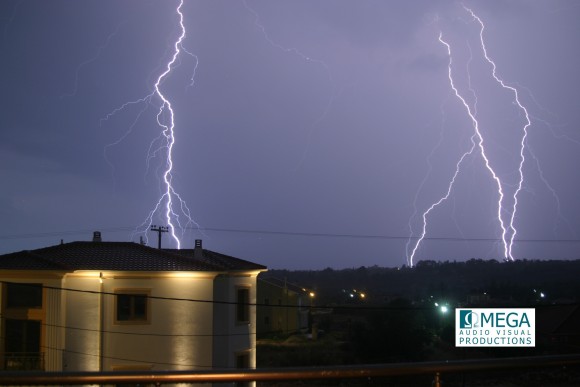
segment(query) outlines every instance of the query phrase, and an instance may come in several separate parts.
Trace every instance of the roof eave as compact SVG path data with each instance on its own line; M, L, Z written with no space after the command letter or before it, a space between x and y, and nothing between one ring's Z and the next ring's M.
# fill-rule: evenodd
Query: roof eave
M87 277L85 278L95 277L105 279L125 279L162 278L194 278L199 279L203 278L208 279L212 279L221 273L217 271L204 271L200 270L190 271L142 271L120 270L76 270L66 275L69 277Z

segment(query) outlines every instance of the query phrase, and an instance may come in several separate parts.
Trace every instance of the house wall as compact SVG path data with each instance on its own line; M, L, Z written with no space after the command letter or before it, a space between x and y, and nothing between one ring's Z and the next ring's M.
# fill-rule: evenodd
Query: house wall
M66 277L62 282L62 287L72 290L61 292L65 307L64 312L65 317L59 322L66 327L65 332L65 351L63 351L63 371L100 371L100 323L101 319L100 306L101 297L99 293L102 289L97 275L90 277Z
M209 302L191 302L176 299L213 300L213 281L211 277L202 278L196 277L172 277L168 278L117 278L104 280L104 292L113 293L120 289L148 289L151 297L149 306L150 318L146 324L138 323L120 324L115 321L115 295L109 295L104 297L104 325L103 352L106 356L103 362L103 370L126 369L177 370L182 369L212 369L212 359L213 305ZM167 299L158 299L154 297L163 297Z
M91 278L70 276L66 281L67 287L82 290L88 290L97 293L67 292L67 302L66 325L70 327L85 327L83 330L67 329L66 340L67 357L66 370L71 371L154 370L211 369L212 359L213 307L211 302L191 302L176 299L213 300L213 280L211 276L202 277L180 273L180 276L164 277L135 277L103 276L102 281L97 277ZM116 322L115 293L120 290L127 291L136 290L145 291L151 296L148 306L149 320L145 322Z
M215 368L237 368L236 356L242 354L248 354L248 367L255 368L256 364L256 309L255 305L257 301L256 282L257 275L245 275L241 276L229 275L219 275L214 282L215 301L228 302L228 304L215 303L214 308L214 332L213 345L214 349L213 362ZM238 288L249 288L249 294L249 308L249 323L238 323L235 303Z

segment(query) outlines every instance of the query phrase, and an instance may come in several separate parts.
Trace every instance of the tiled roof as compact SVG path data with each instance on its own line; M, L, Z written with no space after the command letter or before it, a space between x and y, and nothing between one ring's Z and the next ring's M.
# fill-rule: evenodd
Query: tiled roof
M166 251L178 254L189 259L195 259L201 262L217 265L223 269L221 270L265 270L267 267L255 263L230 256L205 249L203 249L203 256L195 257L195 249L163 249Z
M203 257L195 258L192 250L161 250L130 242L72 242L34 250L29 250L4 255L0 255L0 270L61 270L65 271L82 270L139 271L221 271L260 270L267 269L263 266L203 249Z

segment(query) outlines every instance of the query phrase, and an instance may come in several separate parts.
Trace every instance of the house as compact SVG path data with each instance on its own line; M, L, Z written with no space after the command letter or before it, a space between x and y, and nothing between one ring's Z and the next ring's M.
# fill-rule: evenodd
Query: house
M190 250L161 250L130 242L104 242L96 231L92 241L65 243L35 250L17 252L0 256L0 327L4 340L0 341L0 369L60 371L175 370L255 367L256 301L256 277L267 267L202 248L201 240L196 241L195 248Z
M310 304L309 292L304 288L280 279L271 277L265 278L259 276L257 283L258 304L257 309L257 333L258 337L268 336L274 333L281 333L286 334L308 329L308 323Z

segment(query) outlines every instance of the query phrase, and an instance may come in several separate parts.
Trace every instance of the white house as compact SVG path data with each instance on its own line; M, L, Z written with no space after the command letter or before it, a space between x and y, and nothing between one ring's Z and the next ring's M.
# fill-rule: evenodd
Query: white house
M4 340L0 341L0 369L38 369L50 371L177 370L247 367L255 367L256 310L256 278L259 273L266 270L264 266L204 249L199 239L192 250L160 250L134 243L101 241L100 233L95 233L93 241L67 243L35 250L0 255L1 306L0 331Z

